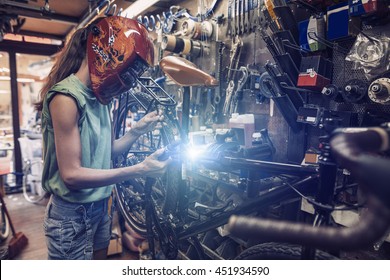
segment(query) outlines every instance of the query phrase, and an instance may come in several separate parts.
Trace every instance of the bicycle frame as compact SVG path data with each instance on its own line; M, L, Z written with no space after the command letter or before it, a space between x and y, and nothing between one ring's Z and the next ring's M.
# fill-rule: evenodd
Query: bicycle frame
M145 210L147 233L147 237L152 258L156 258L154 240L160 240L160 247L165 248L165 253L168 258L176 258L179 251L178 244L182 241L191 239L191 242L197 243L196 236L201 233L214 229L227 223L231 215L238 215L249 214L255 211L262 211L271 205L279 203L290 199L299 197L295 190L289 186L282 183L277 187L260 196L249 198L242 204L233 209L217 211L215 215L194 220L190 213L192 209L189 210L186 194L191 187L186 178L182 179L179 185L180 191L180 196L178 199L178 207L175 213L172 213L173 217L165 217L160 214L153 201L152 194L152 188L157 181L147 177L144 187L143 203ZM217 160L220 164L220 168L226 171L239 169L246 170L251 170L256 173L260 168L262 173L261 177L265 178L271 174L291 174L302 179L292 185L297 190L306 194L311 193L314 185L318 180L318 168L314 167L287 164L239 158L235 158L230 156L225 156ZM212 184L222 184L223 182L216 181L196 173L191 170L186 170L188 176ZM256 188L255 184L248 184L247 189L237 189L237 186L232 185L225 183L223 187L237 192L243 195L251 193L250 188ZM146 155L151 152L131 150L132 153ZM209 159L205 158L199 162L209 162ZM211 254L210 250L202 249ZM181 130L179 135L183 135L183 130ZM145 103L140 105L145 108ZM139 98L135 100L139 103ZM183 109L183 114L187 111Z
M350 170L356 177L367 197L366 210L362 214L358 223L350 227L337 229L329 227L310 227L304 224L268 221L260 219L240 217L232 217L229 224L231 230L241 236L255 236L261 232L262 236L270 240L293 243L318 248L323 248L337 250L353 250L365 248L383 242L390 228L390 202L388 194L389 160L372 156L373 152L389 150L389 128L388 124L386 129L377 127L371 128L357 128L337 130L333 134L331 141L326 147L329 152L331 147L337 161ZM320 184L319 198L326 202L331 201L331 193ZM328 175L335 176L329 167L325 167L323 176ZM318 213L325 217L329 217L329 208Z
M294 198L300 198L302 194L307 195L315 194L317 202L327 204L332 201L334 192L337 168L330 156L327 142L325 140L322 156L318 167L295 165L234 157L227 155L216 158L204 158L199 162L217 164L222 171L235 173L238 169L247 171L247 184L242 188L205 177L188 168L187 164L188 159L182 158L179 169L182 176L176 183L178 197L173 206L167 211L160 209L153 197L154 189L163 181L150 178L145 179L142 190L132 191L131 193L143 192L141 200L128 202L128 209L137 209L144 212L146 228L143 232L148 240L150 252L150 258L156 258L155 245L155 240L159 240L161 249L167 258L172 259L176 258L180 249L179 242L188 241L196 247L200 256L204 256L204 250L210 254L211 250L203 249L198 239L197 235L226 224L232 215L246 215L263 210L267 207ZM197 202L191 207L188 194L192 187L188 176L212 185L220 185L245 197L244 201L238 205L224 205L218 208L206 207L210 211L206 213L199 213L196 209ZM184 144L188 143L189 120L190 114L190 87L184 85L182 109L182 124L178 128L181 140ZM144 102L136 97L136 93L132 91L127 95L125 106L119 105L119 112L123 106L126 113L130 94L147 113L151 108L173 107L172 103L159 102L156 97L150 94L151 100ZM292 176L298 181L291 184L287 179L260 191L261 186L257 185L256 180L273 176L287 175ZM155 143L152 133L149 134L150 151L137 151L133 149L133 153L145 156L159 147L161 143L169 144L169 135L163 133L159 134L161 138ZM318 221L328 222L330 213L319 208L317 211ZM304 254L303 258L310 258L314 250L310 248ZM124 127L121 133L117 126L116 133L117 137L125 132ZM173 110L167 110L171 115ZM118 114L118 120L123 118ZM176 125L178 123L174 115ZM312 187L318 185L318 189Z

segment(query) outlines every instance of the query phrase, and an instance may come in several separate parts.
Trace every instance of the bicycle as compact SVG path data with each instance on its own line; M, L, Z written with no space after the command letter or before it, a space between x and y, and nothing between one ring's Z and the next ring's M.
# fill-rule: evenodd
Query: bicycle
M41 180L43 168L43 161L41 156L42 150L42 141L41 136L37 138L23 137L18 139L20 145L22 157L24 162L23 167L23 177L22 184L23 196L27 201L35 204L40 202L45 199L48 195L46 191L42 188L42 184Z
M7 239L9 235L10 231L10 226L8 218L5 212L4 210L3 212L3 206L1 202L0 205L0 242L1 242Z
M215 247L209 239L208 235L217 228L225 225L231 215L258 213L265 210L269 207L287 200L300 198L296 190L308 194L318 182L318 169L310 166L292 165L239 158L230 148L234 145L225 142L209 147L210 157L198 161L216 170L236 174L238 170L247 172L247 181L235 184L206 176L180 163L171 167L163 178L156 179L144 178L132 179L117 185L115 189L115 196L120 210L125 220L136 233L148 241L149 251L146 258L157 258L156 251L161 251L166 259L175 259L178 255L184 259L193 251L194 258L223 258L210 247ZM189 109L189 86L195 76L196 84L214 83L211 76L199 70L192 64L182 59L174 58L166 58L162 64L162 70L178 84L184 86L182 122L184 127L179 126L173 102L163 103L169 99L164 92L163 98L132 90L121 97L115 113L116 123L114 127L118 138L126 130L126 117L129 111L136 112L138 107L147 112L164 108L165 124L160 131L143 136L138 143L136 148L116 161L116 166L136 163L158 148L168 145L178 139L187 144ZM224 201L219 201L217 192L221 189L227 197ZM318 257L335 258L329 254L316 252ZM188 180L187 175L198 181L198 185ZM162 90L153 86L152 94ZM279 174L288 174L282 180ZM182 157L181 162L187 163L187 159ZM155 241L159 241L159 246L155 247ZM226 150L230 156L223 155ZM259 166L263 171L258 174ZM174 75L179 73L179 79ZM201 202L208 201L209 205ZM185 154L182 149L180 155Z
M336 250L351 250L362 249L372 246L378 250L390 231L390 190L387 185L389 181L390 162L388 158L378 157L378 153L383 152L390 149L389 143L390 135L389 122L382 127L335 129L331 135L329 148L337 162L340 166L349 170L357 179L366 197L366 211L361 215L359 223L351 227L337 228L331 227L327 224L315 223L313 225L294 223L283 221L277 221L241 216L231 216L229 223L229 228L234 235L247 238L259 238L263 240L272 241L271 245L275 246L276 242L302 245L314 251L318 248ZM268 242L260 245L255 249L244 251L242 259L259 257L260 252L265 252L270 245ZM317 216L325 216L317 210ZM322 204L322 208L328 205Z

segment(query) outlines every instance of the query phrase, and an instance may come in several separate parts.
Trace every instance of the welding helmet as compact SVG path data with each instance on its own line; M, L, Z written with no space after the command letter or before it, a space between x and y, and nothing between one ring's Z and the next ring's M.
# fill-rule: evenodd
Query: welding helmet
M90 31L87 40L87 55L91 84L94 93L97 99L103 104L107 104L116 96L136 86L137 80L149 67L153 65L154 55L154 50L152 42L148 35L147 30L135 20L117 16L111 16L102 19L89 27Z

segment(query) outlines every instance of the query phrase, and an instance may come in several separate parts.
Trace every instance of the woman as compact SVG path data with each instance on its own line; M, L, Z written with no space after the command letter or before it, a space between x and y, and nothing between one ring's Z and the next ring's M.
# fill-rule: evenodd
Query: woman
M52 194L46 210L44 225L49 259L102 259L106 258L111 232L111 224L107 203L114 185L131 177L146 176L156 177L162 175L170 161L159 161L158 157L164 150L158 150L142 162L133 166L111 169L111 158L127 151L139 136L154 129L157 123L162 120L162 116L156 112L149 113L142 119L126 134L120 139L113 141L110 114L110 104L113 97L136 85L136 80L153 63L153 46L144 27L133 20L115 16L100 19L87 27L76 31L63 49L49 75L48 80L41 92L41 100L37 105L37 109L42 112L42 126L44 153L44 165L42 182L44 189Z

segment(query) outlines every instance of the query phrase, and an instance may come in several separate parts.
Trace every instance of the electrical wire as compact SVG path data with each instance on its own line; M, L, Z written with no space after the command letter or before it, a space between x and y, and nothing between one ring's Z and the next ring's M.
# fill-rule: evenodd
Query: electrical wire
M275 176L277 177L281 179L282 179L283 183L292 189L300 196L306 200L311 204L321 209L329 211L344 211L356 209L361 208L365 205L365 203L359 204L351 204L343 202L344 203L350 206L346 207L337 207L320 203L309 197L303 194L292 185L290 183L283 179L283 176Z

